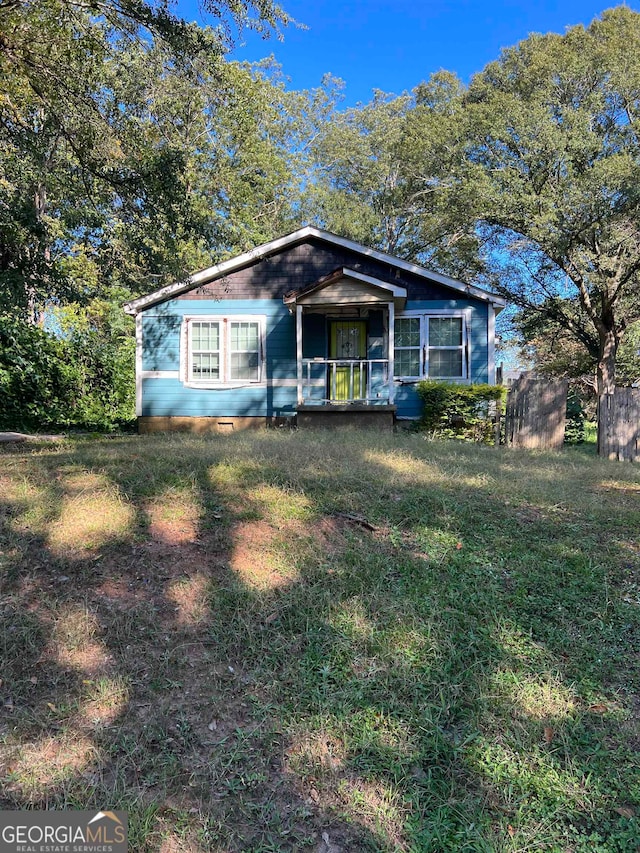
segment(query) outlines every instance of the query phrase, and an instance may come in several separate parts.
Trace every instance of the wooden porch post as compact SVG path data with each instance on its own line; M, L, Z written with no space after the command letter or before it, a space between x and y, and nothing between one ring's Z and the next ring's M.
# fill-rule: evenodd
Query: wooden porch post
M302 346L302 324L303 308L301 304L296 304L296 347L297 369L297 405L303 405L303 374L302 355L303 351Z
M394 405L395 390L394 383L394 364L395 334L394 330L395 318L395 308L394 303L392 300L388 305L388 370L389 392L389 404Z

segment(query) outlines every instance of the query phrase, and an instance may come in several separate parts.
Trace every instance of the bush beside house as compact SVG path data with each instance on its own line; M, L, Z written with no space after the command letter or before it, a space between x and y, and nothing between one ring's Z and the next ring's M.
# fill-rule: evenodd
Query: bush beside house
M507 389L501 386L482 384L462 384L433 381L423 381L417 384L417 392L423 406L423 412L420 422L421 429L443 436L490 443L493 439L494 419L496 404L505 399Z

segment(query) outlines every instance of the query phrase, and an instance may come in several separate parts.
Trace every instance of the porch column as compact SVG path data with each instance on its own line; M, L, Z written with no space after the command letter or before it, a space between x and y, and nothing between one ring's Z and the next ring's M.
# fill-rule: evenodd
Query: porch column
M297 405L303 405L303 371L302 356L303 352L302 345L302 324L303 308L301 304L296 304L296 348L297 370Z
M395 390L394 381L394 363L395 333L394 329L395 321L395 306L393 301L388 304L388 366L389 388L389 404L394 405Z

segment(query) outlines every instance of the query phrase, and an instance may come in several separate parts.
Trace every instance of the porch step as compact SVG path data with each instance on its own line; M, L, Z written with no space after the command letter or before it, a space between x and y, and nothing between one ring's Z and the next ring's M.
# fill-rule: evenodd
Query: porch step
M345 427L355 428L392 430L394 425L396 409L396 405L327 404L329 405L306 405L298 406L297 413L297 427L302 428L324 428L333 429Z

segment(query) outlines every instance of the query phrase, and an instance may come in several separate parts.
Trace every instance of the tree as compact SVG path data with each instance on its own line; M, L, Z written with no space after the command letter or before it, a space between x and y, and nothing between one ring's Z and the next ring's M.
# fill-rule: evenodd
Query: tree
M577 339L565 325L537 310L523 309L514 316L513 324L519 336L521 353L534 370L543 375L565 377L583 393L595 398L596 392L595 382L598 354L597 345L589 349ZM616 378L618 382L629 385L640 381L640 321L629 324L617 351L616 360ZM576 302L564 305L563 310L568 314L575 310Z
M320 126L312 147L313 179L309 186L306 201L309 217L322 226L388 252L464 278L475 276L482 268L475 225L449 193L461 149L450 141L456 138L463 87L455 75L440 71L409 94L394 96L378 91L371 102L333 115L332 120Z
M114 109L123 137L147 138L150 153L163 151L174 159L173 171L164 170L165 180L172 175L175 185L168 186L163 205L157 205L143 216L137 207L123 228L121 208L115 208L102 239L117 262L118 276L142 292L238 252L277 236L293 224L295 200L300 196L301 173L297 154L307 129L299 119L313 93L287 92L277 66L268 61L256 65L228 62L204 52L192 60L188 69L176 68L171 55L163 45L140 45L128 51L127 60L112 83Z
M397 97L376 91L372 102L334 114L318 132L311 149L315 179L309 186L305 202L311 218L327 229L389 252L397 252L407 235L409 214L399 203L401 158L400 149L407 115L414 103L410 94Z
M84 275L87 271L87 257L114 271L118 257L117 247L136 235L147 245L146 262L149 262L153 235L161 234L164 249L151 258L149 273L185 271L180 262L194 259L182 250L184 243L198 243L194 235L200 229L206 237L206 222L192 205L193 196L188 193L187 156L180 141L167 138L168 111L177 79L191 95L204 79L211 88L233 25L276 27L289 19L271 0L205 0L203 7L222 25L217 30L204 29L177 18L166 3L145 0L10 0L0 6L0 308L14 308L33 319L39 315L43 300L79 296L69 291L73 277L62 275L76 267ZM136 90L152 94L153 109L134 111L130 94Z
M617 352L628 326L640 318L640 15L624 5L607 11L587 28L573 27L564 35L534 35L505 52L473 79L465 99L467 141L465 181L475 188L477 221L491 243L493 260L498 268L494 286L518 306L539 314L566 330L597 360L596 379L598 394L611 392L615 385Z
M37 0L0 5L0 319L9 339L22 342L0 367L0 382L7 392L0 416L18 422L23 383L29 383L29 424L37 427L48 420L105 427L127 420L131 408L134 343L130 319L121 313L125 301L213 261L280 226L291 207L290 125L297 123L293 106L305 97L286 93L266 68L257 70L224 61L222 33L189 25L167 15L165 4ZM246 3L233 1L218 8L242 16L250 9L275 10L271 2ZM42 359L31 358L33 349L42 350ZM39 319L44 329L29 327Z

